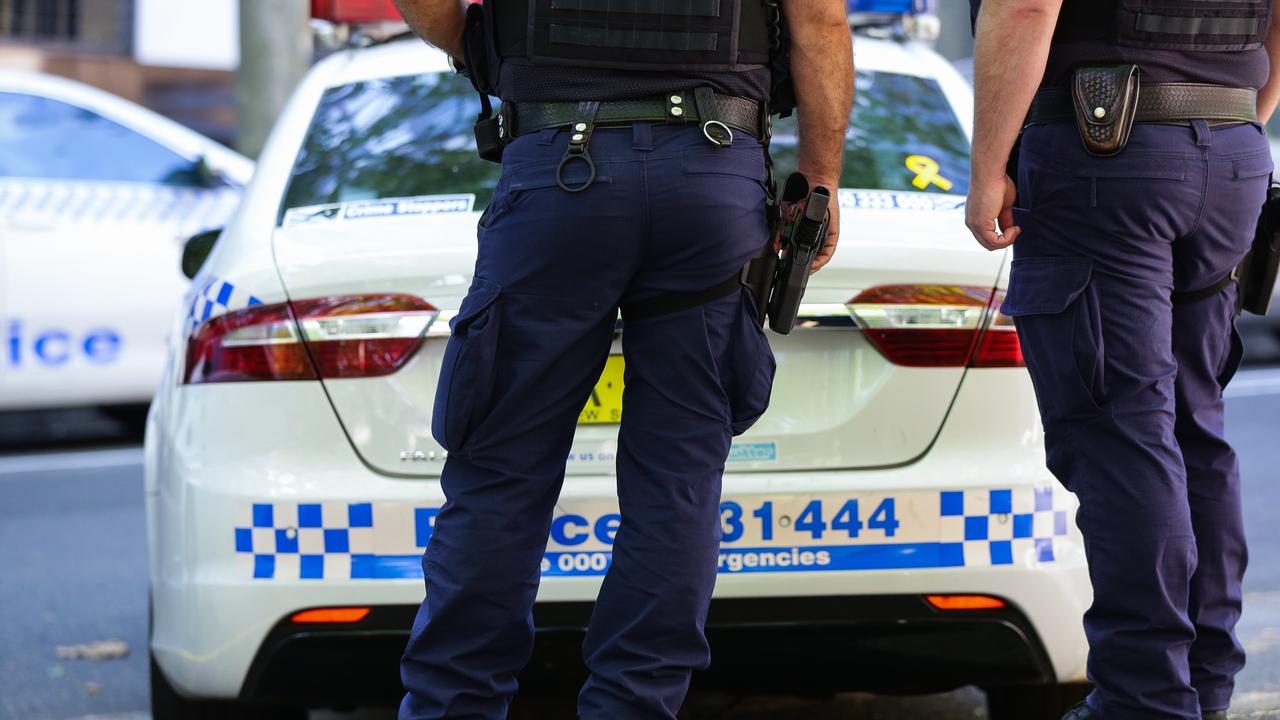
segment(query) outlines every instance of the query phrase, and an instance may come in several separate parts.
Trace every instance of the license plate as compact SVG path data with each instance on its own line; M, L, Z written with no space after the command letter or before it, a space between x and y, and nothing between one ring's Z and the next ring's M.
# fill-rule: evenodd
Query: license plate
M603 372L579 417L578 424L615 424L621 421L624 381L624 361L622 355L615 355L608 358Z

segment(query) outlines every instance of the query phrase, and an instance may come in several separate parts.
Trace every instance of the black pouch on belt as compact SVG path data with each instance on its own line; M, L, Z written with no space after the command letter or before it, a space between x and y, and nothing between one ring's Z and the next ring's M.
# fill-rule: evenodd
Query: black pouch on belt
M1095 156L1112 156L1121 152L1127 144L1136 114L1140 86L1139 69L1137 65L1079 67L1075 70L1072 79L1072 96L1078 129L1086 151Z
M1237 269L1236 275L1239 283L1241 309L1257 315L1267 315L1280 269L1280 186L1273 185L1269 188L1259 221L1251 251L1244 261Z

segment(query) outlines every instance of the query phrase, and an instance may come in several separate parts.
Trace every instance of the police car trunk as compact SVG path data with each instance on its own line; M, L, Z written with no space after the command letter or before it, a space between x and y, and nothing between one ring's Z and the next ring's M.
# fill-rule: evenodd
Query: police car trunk
M791 336L770 335L779 365L771 408L752 430L735 441L726 468L731 472L861 469L908 464L926 453L941 426L967 366L1012 360L1000 329L985 333L1000 257L980 252L964 233L960 205L966 189L969 99L953 69L932 54L912 53L898 42L858 38L858 90L840 195L843 235L837 258L811 281L799 328ZM465 294L474 265L476 217L490 196L499 167L476 159L470 133L478 101L464 80L445 71L386 77L387 56L422 52L414 40L352 54L344 73L324 94L296 162L273 243L278 267L329 398L354 447L370 467L386 475L438 477L445 453L430 436L430 417L449 320ZM567 468L568 476L612 474L622 402L621 343L615 340L614 355L582 414ZM794 121L777 122L772 148L780 173L795 165Z

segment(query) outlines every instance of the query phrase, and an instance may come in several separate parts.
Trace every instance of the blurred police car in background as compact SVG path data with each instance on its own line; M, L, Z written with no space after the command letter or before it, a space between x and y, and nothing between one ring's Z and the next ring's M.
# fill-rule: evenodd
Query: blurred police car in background
M146 404L155 391L162 374L169 318L189 283L178 269L184 242L195 232L225 224L253 170L253 162L174 122L116 96L70 80L36 73L0 71L0 410L70 406Z
M420 557L443 499L438 480L445 453L430 437L431 405L449 325L472 279L476 223L501 169L476 158L471 130L479 100L439 53L412 39L334 54L313 69L282 114L238 212L198 274L183 313L174 319L167 374L148 418L145 468L152 607L153 713L158 720L266 704L275 718L286 708L396 701L399 659L423 590ZM901 14L912 2L877 2L855 8L858 91L840 191L844 232L839 253L809 286L800 328L790 336L769 335L780 364L770 411L732 447L724 483L722 570L709 623L716 664L695 682L744 692L937 691L973 683L988 689L994 718L1057 718L1083 679L1087 651L1079 619L1091 595L1072 502L1045 469L1036 407L1012 323L996 312L1007 277L1007 255L982 251L963 226L972 100L970 88L948 63L906 32L928 32L929 18ZM579 644L619 523L613 474L623 373L621 356L611 359L580 421L546 555L536 620L543 640L522 688L534 690L577 681ZM795 123L777 122L772 148L781 173L795 165ZM555 187L517 187L512 192L530 202Z

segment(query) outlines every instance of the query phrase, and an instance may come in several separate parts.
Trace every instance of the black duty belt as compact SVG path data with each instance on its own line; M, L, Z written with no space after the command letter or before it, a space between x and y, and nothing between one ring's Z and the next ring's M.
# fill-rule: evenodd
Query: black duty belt
M638 122L701 123L707 132L707 123L718 124L746 133L763 142L768 126L767 105L755 100L703 91L690 90L673 92L661 97L634 100L600 101L595 111L593 123L596 127L628 125ZM583 120L582 104L575 102L525 102L502 107L502 115L512 138L548 128L571 127ZM716 137L708 136L709 141L720 142Z
M1193 120L1202 119L1214 123L1257 122L1257 90L1204 84L1182 83L1145 84L1140 86L1134 122L1154 124L1188 124ZM1067 89L1043 89L1036 94L1026 120L1026 126L1075 122L1075 111L1071 94Z

